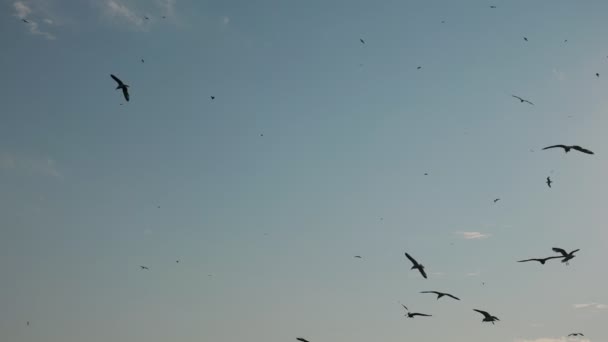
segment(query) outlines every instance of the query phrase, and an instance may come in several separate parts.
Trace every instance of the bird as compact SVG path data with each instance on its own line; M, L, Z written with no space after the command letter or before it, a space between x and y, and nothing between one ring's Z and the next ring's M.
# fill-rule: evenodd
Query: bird
M355 255L357 256L354 256L354 258L359 258L359 259L363 258L359 255Z
M595 76L599 78L600 74L598 73L594 74L597 75Z
M129 85L128 85L124 83L118 78L115 75L111 74L111 77L118 83L118 87L117 85L116 90L121 89L126 100L127 101L129 101L129 95L128 91Z
M424 173L425 176L428 176L428 173Z
M166 19L166 16L162 16L162 19Z
M143 58L141 59L141 63L144 63L145 62Z
M523 37L524 40L527 41L528 41L527 37Z
M495 9L498 7L494 5L491 5L490 8Z
M360 37L360 42L363 44L365 44L365 41L361 38Z
M520 100L521 103L525 103L524 102L531 104L529 105L534 105L533 103L528 100L527 100L515 95L512 95L512 97L517 98L519 100Z
M143 270L149 270L149 268L145 266L141 266L139 267Z
M424 266L420 264L412 257L406 252L405 255L413 264L414 265L410 268L413 269L417 269L425 279L427 279L427 275L425 271L424 270Z
M543 265L549 260L551 259L562 258L561 256L550 256L552 257L540 258L534 258L523 260L518 261L518 262L522 262L537 261L541 263Z
M549 176L548 176L546 180L546 182L549 188L551 188L551 185L553 181L551 180Z
M484 317L482 321L483 322L490 322L494 325L494 321L498 321L500 320L496 317L489 314L488 312L476 309L472 309L475 311L482 314Z
M210 96L211 100L214 100L215 98L215 96Z
M567 153L572 149L588 154L594 154L593 152L589 150L576 145L572 145L570 146L558 144L559 145L554 145L543 148L543 150L545 150L553 148L563 148L565 152L566 153Z
M569 260L573 259L576 256L573 254L581 249L578 249L574 250L569 253L568 253L563 249L555 247L552 248L553 251L561 254L563 259L561 262L567 264L565 265L569 265Z
M460 300L460 299L450 294L446 293L439 292L437 291L423 291L419 293L432 293L437 295L437 300L438 300L444 296L448 296L456 300Z
M30 23L27 19L23 18L22 21L25 23Z
M568 337L575 336L584 336L583 333L572 333L568 335Z
M180 261L181 260L176 260L176 263L179 263Z
M302 342L309 342L309 341L303 338L299 337L295 339Z
M565 41L564 39L564 43L567 43L568 42L567 38Z
M433 315L419 313L413 312L409 312L409 310L405 305L401 304L403 308L407 311L407 314L405 316L409 318L413 318L416 316L430 317Z
M145 21L146 20L149 20L149 17L148 16L144 16Z
M496 203L500 200L500 198L496 198L496 200L495 198L493 202Z
M423 67L419 66L418 65L417 70L419 70Z

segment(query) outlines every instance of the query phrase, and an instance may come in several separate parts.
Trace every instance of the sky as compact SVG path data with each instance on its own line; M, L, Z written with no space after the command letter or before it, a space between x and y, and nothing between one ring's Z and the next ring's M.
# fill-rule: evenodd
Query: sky
M442 341L565 342L569 333L584 332L580 342L608 342L608 274L606 270L608 232L605 228L606 112L608 105L607 1L441 0L225 1L171 0L2 0L0 15L0 106L0 340L13 342L146 341L280 342L302 337L312 341ZM580 249L568 267L554 259L543 265L516 260L554 255L550 248ZM541 148L555 144L577 144L596 152L592 155ZM426 267L429 279L422 279L403 254L407 251ZM110 73L130 84L131 101L125 102ZM406 319L400 303L433 317ZM492 326L471 309L487 310L501 320ZM460 301L418 293L429 289L453 293ZM520 103L512 94L531 100L535 104ZM544 182L549 175L553 181L551 189Z

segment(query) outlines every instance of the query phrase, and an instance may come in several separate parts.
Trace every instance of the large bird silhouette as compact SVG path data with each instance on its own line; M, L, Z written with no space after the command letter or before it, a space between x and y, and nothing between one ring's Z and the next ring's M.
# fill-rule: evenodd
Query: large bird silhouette
M409 312L409 310L405 305L401 304L403 308L407 311L407 314L405 316L409 318L413 318L416 316L429 317L433 316L432 315L420 313L413 312Z
M452 298L456 300L460 300L460 299L448 293L445 293L437 291L423 291L419 293L432 293L437 295L437 300L438 300L444 296L447 296Z
M117 77L115 75L111 74L112 79L114 79L118 84L116 88L116 90L121 89L123 93L124 97L126 101L129 101L129 95L128 91L129 85L126 84Z
M483 322L490 322L494 325L494 321L498 321L500 320L496 317L489 314L488 312L476 309L472 309L475 311L482 314L484 317L482 321Z
M427 279L427 275L422 264L420 264L412 257L406 252L405 255L413 264L414 265L410 268L413 269L417 269L425 279Z
M543 148L543 150L545 150L555 148L563 148L565 152L566 153L567 153L572 149L576 150L583 153L590 154L594 154L593 152L587 149L581 147L577 145L571 145L571 146L559 144L558 145L554 145Z
M515 95L513 95L511 96L519 100L520 100L521 103L529 103L530 105L534 105L533 103L528 100L527 100Z
M560 262L567 264L565 265L569 265L569 260L573 259L576 256L573 254L581 249L577 249L567 253L564 249L555 247L551 249L555 252L562 254L563 255L558 257L562 258L564 259Z

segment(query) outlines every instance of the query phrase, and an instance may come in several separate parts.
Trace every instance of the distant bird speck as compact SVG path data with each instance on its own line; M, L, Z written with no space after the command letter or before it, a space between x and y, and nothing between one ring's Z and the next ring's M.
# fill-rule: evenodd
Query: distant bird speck
M572 333L568 335L568 337L575 336L584 336L583 333Z
M26 23L31 23L26 19L22 19L23 22Z
M214 100L215 98L215 96L210 96L211 100Z
M354 258L356 258L361 259L362 257L358 255L354 256Z
M493 202L496 203L500 200L500 198L496 198L496 200L495 198Z
M118 87L117 85L116 90L121 89L123 93L124 97L127 102L129 101L129 95L128 91L129 85L128 85L124 83L118 78L115 75L111 74L111 77L118 83Z
M494 5L491 5L490 8L495 9L498 7Z
M299 337L295 339L302 342L309 342L309 341L303 338Z
M559 144L558 145L554 145L543 148L543 150L545 150L555 148L563 148L565 152L566 153L567 153L572 149L576 150L583 153L590 154L594 154L593 152L587 149L581 147L577 145L571 145L571 146Z
M418 65L417 70L419 70L423 67L419 66Z
M144 63L145 62L143 58L141 59L141 63Z
M595 76L599 78L600 76L600 74L599 73L594 74L597 75Z
M527 43L528 39L527 37L523 37L523 38Z
M141 266L139 267L143 270L149 270L149 268L145 266Z
M549 175L546 179L546 184L547 184L549 188L551 188L551 184L554 182L550 179Z
M365 41L361 38L360 37L360 42L363 44L365 44Z
M523 102L530 104L530 105L534 105L533 103L528 100L527 100L515 95L513 95L511 96L519 100L520 100L521 103L525 103Z
M176 260L176 263L179 263L180 261L181 260Z
M26 323L27 326L30 326L30 322L28 320Z

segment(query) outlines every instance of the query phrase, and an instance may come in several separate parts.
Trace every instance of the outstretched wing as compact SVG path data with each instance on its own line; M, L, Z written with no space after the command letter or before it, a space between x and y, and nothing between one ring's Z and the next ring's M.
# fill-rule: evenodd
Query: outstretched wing
M459 298L448 293L445 293L445 295L450 297L456 300L460 300Z
M403 304L401 304L404 309L409 312L409 309Z
M419 293L430 293L438 295L441 294L440 292L436 291L422 291Z
M568 254L574 254L576 252L580 251L580 249L577 249L572 251Z
M414 265L418 265L418 262L406 252L405 255Z
M422 316L429 317L433 315L418 313L411 313L410 316Z
M128 88L127 87L123 87L122 90L124 96L127 102L128 102L130 97L128 92Z
M302 342L309 342L309 341L303 338L299 337L295 339Z
M116 75L111 74L112 79L113 79L120 85L118 86L122 86L124 84L120 79L115 76Z
M516 98L521 101L523 101L525 100L520 97L515 95L512 95L512 97Z
M537 259L532 258L534 259L529 259L517 261L518 262L525 262L534 261L538 261L541 262L539 261L541 260Z
M588 154L594 154L593 152L587 149L574 145L576 146L572 146L572 149L574 149L581 152Z
M553 249L552 247L552 251L554 251L554 252L562 254L563 256L567 256L569 254L563 249L554 247Z
M419 271L424 278L427 279L427 275L425 271L424 272L424 268L418 268Z
M559 145L554 145L543 148L543 150L554 148L563 148L565 151L567 147L565 145L561 145L561 144Z
M522 100L525 102L529 103L530 105L534 105L531 101L527 100Z
M483 314L485 318L491 318L492 316L487 312L480 310L476 309L472 309L475 311L482 314L482 316Z
M548 257L541 259L544 260L545 262L549 260L554 259L562 258L562 256L550 256L552 257Z

